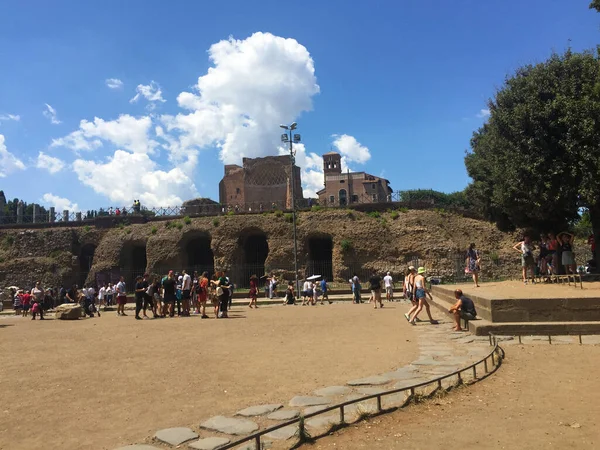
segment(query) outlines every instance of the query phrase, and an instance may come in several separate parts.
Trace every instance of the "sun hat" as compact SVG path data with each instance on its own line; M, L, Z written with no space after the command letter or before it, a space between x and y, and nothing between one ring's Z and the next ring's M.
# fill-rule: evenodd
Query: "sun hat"
M415 270L415 267L411 265L411 266L408 267L408 269L412 271L413 270Z
M421 274L426 272L425 268L423 267L419 267L418 270L418 274Z

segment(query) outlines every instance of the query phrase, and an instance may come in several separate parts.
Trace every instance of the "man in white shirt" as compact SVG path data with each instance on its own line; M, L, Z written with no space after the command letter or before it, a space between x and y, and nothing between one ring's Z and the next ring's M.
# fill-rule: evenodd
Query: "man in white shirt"
M303 299L302 304L303 306L307 301L310 302L310 298L312 297L311 288L311 283L309 280L305 280L304 284L303 285L302 295Z
M383 279L386 291L386 297L387 301L393 301L393 291L394 283L389 271L388 271L386 275Z
M104 285L99 289L98 298L98 314L100 314L100 308L104 306L105 308L106 304L106 288Z
M116 287L117 299L117 315L127 316L125 315L124 308L127 301L125 280L122 275L119 282Z
M190 306L191 294L192 280L191 275L187 274L185 270L183 270L181 279L182 291L182 310L183 308L182 316L190 316Z

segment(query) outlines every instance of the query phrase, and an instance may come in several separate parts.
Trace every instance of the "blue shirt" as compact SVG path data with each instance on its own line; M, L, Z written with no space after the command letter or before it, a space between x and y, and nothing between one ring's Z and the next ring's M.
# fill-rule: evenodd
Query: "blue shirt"
M327 290L327 285L326 280L322 280L321 283L321 288L322 292L326 292Z

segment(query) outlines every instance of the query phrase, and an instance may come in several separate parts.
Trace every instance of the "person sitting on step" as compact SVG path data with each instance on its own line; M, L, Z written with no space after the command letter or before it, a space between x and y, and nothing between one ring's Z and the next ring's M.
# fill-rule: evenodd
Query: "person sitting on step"
M473 301L467 297L463 295L462 290L458 289L454 291L455 297L457 301L448 311L454 315L455 327L452 329L455 331L464 331L461 327L460 320L461 318L467 321L476 319L476 310Z

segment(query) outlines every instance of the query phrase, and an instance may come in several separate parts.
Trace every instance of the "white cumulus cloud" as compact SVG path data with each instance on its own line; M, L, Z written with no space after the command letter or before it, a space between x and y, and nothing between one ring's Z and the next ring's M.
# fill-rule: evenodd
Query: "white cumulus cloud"
M107 162L101 163L93 161L78 159L73 163L73 168L80 181L91 188L96 192L105 196L115 205L130 205L133 199L139 199L143 205L152 206L174 206L179 205L185 200L199 196L192 180L180 168L174 168L168 171L160 170L155 161L151 160L147 154L141 153L131 153L118 149Z
M57 212L61 212L67 210L71 212L75 212L79 211L78 203L72 203L69 199L57 196L51 193L46 193L42 196L41 201L47 205L55 208Z
M136 89L136 95L130 99L130 103L134 103L138 101L143 96L149 103L149 109L154 109L155 106L155 102L167 102L162 96L162 92L160 86L154 81L150 81L152 82L148 85L139 84Z
M123 87L123 83L120 79L116 78L109 78L105 80L105 82L106 86L111 89L119 89Z
M0 122L5 121L20 121L20 117L19 115L9 114L0 114Z
M43 111L43 115L48 119L49 119L51 123L56 125L62 123L59 119L58 119L56 110L50 105L46 103L45 105L47 109Z
M25 164L7 149L4 135L0 134L0 178L3 178L10 174L19 170L25 170Z
M479 113L477 115L478 118L486 118L490 116L490 114L491 114L489 109L481 109Z
M59 158L53 157L44 153L44 152L40 151L37 158L36 163L36 167L40 169L46 169L50 174L55 174L61 171L65 167L65 163L61 160Z
M332 146L342 155L343 161L347 164L355 163L362 164L366 163L371 157L370 150L358 142L355 137L345 134L340 135L333 135L334 139Z
M128 150L135 153L153 153L158 143L150 138L149 134L152 127L152 120L149 116L145 116L138 118L126 114L119 116L117 120L108 121L95 117L93 121L81 120L79 129L62 138L54 139L51 144L52 147L66 147L76 151L87 150L93 150L102 146L102 141L107 141L118 147Z
M320 91L315 75L314 63L307 49L295 40L283 38L267 33L258 32L243 40L227 39L212 45L209 50L209 57L213 64L206 74L200 77L193 92L181 92L177 99L179 106L191 112L172 116L162 116L162 121L167 131L177 138L167 144L173 160L181 158L191 148L200 148L216 145L220 150L220 158L225 163L239 163L243 157L255 157L276 154L279 142L277 129L280 123L288 123L296 119L301 113L312 109L312 97Z

